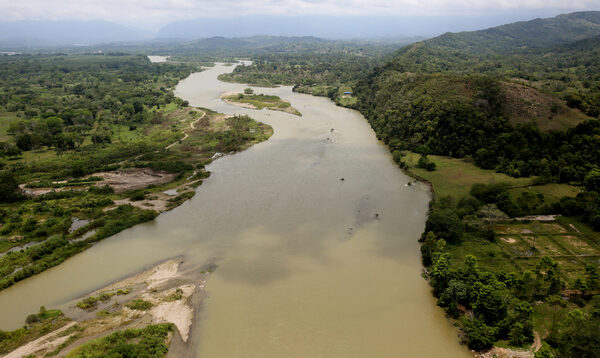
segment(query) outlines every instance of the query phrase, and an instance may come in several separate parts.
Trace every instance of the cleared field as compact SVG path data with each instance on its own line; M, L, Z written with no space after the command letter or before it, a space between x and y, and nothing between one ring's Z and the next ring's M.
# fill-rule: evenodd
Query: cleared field
M556 236L555 239L564 247L576 255L596 255L600 254L598 250L594 248L580 238L575 236Z
M447 196L458 198L468 195L472 185L478 183L506 183L511 186L528 186L531 182L532 178L514 178L502 173L498 173L492 170L487 170L479 168L463 159L459 159L432 155L428 156L429 160L436 164L436 170L431 172L417 167L416 166L421 154L413 153L407 153L403 160L409 167L410 171L432 183L435 191L440 197Z
M502 247L505 252L512 256L535 256L536 252L528 241L523 240L518 236L510 235L512 236L500 236L497 240L498 244Z
M538 186L530 186L526 188L515 188L509 189L509 194L510 192L512 198L515 199L525 192L531 192L534 194L540 194L544 195L545 200L547 203L551 203L559 201L563 196L575 197L578 193L582 192L582 188L573 185L552 183Z
M551 256L559 263L563 276L567 282L572 283L578 278L583 277L586 263L600 264L600 247L588 233L597 235L584 224L571 219L559 218L559 221L550 223L533 221L528 223L516 222L510 222L494 225L493 229L496 234L496 243L508 257L509 262L514 262L521 271L528 270L534 270L537 263L542 256ZM574 230L570 225L574 226L578 231ZM475 250L471 247L465 250Z

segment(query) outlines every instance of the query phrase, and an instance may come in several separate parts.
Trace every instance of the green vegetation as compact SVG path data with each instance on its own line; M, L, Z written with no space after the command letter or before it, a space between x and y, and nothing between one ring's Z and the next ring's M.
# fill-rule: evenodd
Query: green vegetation
M62 312L58 310L47 310L42 305L38 314L32 314L27 317L25 326L13 331L0 331L0 354L6 354L23 345L36 339L61 327L70 322L70 319L64 316Z
M149 302L141 299L134 299L134 300L126 304L127 307L131 309L138 310L148 310L152 307L152 303Z
M225 81L251 84L256 86L271 87L278 85L287 85L294 86L293 90L297 92L329 97L339 105L352 106L356 105L356 98L351 95L345 95L344 92L352 92L353 85L366 73L370 71L383 61L385 57L407 42L374 42L352 41L331 41L313 38L279 39L281 43L274 40L270 43L263 38L238 39L236 40L249 43L262 40L266 44L242 51L240 47L231 47L229 53L234 54L240 51L239 57L247 58L249 56L254 60L251 66L238 66L232 73L219 76L220 80ZM225 40L223 46L227 46Z
M271 110L283 111L289 113L300 116L302 115L298 110L291 106L289 102L281 99L280 97L272 95L256 94L244 94L240 93L231 95L225 97L226 100L231 102L248 104L257 109L261 110L264 108Z
M479 351L493 346L528 347L536 331L545 342L536 357L581 357L597 355L600 319L600 197L600 49L600 12L581 12L548 19L511 24L481 31L447 34L398 49L394 44L258 37L245 39L204 39L171 50L175 60L201 61L253 58L253 65L239 67L219 79L265 86L294 85L294 91L328 97L341 105L361 110L381 140L388 145L398 165L432 184L435 196L421 241L422 261L439 305L457 322L469 347ZM0 99L1 176L0 195L0 251L38 241L44 243L0 257L1 288L53 265L100 239L156 215L127 204L108 211L103 210L124 197L144 203L161 190L178 187L195 170L199 182L207 174L201 169L214 153L238 150L270 136L270 130L246 117L223 118L205 109L206 117L191 111L167 89L192 69L187 65L152 65L136 56L11 57L2 68ZM93 174L123 168L152 168L177 175L172 184L120 193L94 185ZM277 99L247 91L229 99L262 107L279 107ZM69 189L25 199L18 188L21 183L33 188ZM131 339L116 335L110 345L135 350L139 334ZM91 222L69 235L71 217L85 218ZM194 193L186 190L169 200L169 206L179 204ZM90 352L112 353L107 342L99 340ZM182 130L198 119L197 129L184 142ZM563 214L554 221L543 221L521 216ZM87 232L92 234L86 241L68 241ZM150 308L144 301L130 302L137 307ZM176 143L172 150L163 150L168 143ZM84 304L97 304L97 296Z
M597 149L600 124L597 48L600 20L597 12L570 14L551 19L513 24L471 33L448 34L403 48L386 64L377 68L353 87L358 101L356 106L367 118L377 134L389 146L398 165L432 184L435 196L421 241L422 259L439 305L458 323L470 348L480 350L496 345L518 347L527 347L537 331L547 344L535 355L550 357L595 356L599 342L595 331L600 323L598 314L600 239L594 230L600 230L600 208L597 194L600 189L600 154ZM510 219L521 215L562 214L555 222ZM418 153L402 154L406 149Z
M174 327L172 324L159 324L155 325L151 325L141 329L132 328L115 332L107 336L99 338L87 343L67 354L68 358L85 357L145 357L152 358L165 356L168 350L167 341Z
M95 308L98 302L105 302L111 299L113 296L118 295L120 296L129 294L129 289L120 289L113 292L103 292L96 296L90 296L85 298L77 303L75 307L86 310L93 308Z
M511 221L508 216L554 213L557 208L583 195L568 184L553 184L533 185L537 179L515 178L489 170L481 169L465 160L435 156L426 157L437 166L434 172L417 166L421 154L394 155L414 175L431 183L436 194L421 242L422 258L439 304L457 323L464 333L464 339L471 349L481 350L496 345L519 347L530 344L535 330L551 345L547 349L570 357L570 351L562 343L570 334L580 334L585 342L594 342L572 323L557 323L581 309L584 325L597 325L597 319L588 311L593 309L600 285L600 272L597 267L600 256L600 235L575 219L561 218L557 222ZM570 195L562 198L555 196L545 199L545 190Z
M587 302L594 297L600 287L597 260L600 256L600 239L590 230L584 232L585 224L575 221L544 222L530 221L510 221L507 216L490 215L490 213L532 214L548 210L561 203L554 200L547 203L542 194L530 192L529 186L520 187L523 195L514 201L508 192L510 185L523 185L523 181L486 170L477 169L474 165L449 158L435 157L431 160L440 164L438 170L432 172L415 167L417 155L407 155L408 169L433 184L435 199L422 239L422 257L439 304L454 318L465 333L465 339L470 348L478 350L489 348L499 340L503 340L513 346L519 347L532 341L534 330L556 347L563 347L560 342L574 324L555 324L553 329L549 322L556 320L557 308L562 316L579 305L587 311L592 304ZM561 295L560 301L564 306L554 307L550 300L553 295ZM472 185L470 190L465 193L466 183L472 183L474 177L479 182ZM597 324L591 315L585 315L587 324ZM562 296L568 297L569 301L563 301ZM496 182L500 179L506 179L504 183Z
M139 223L153 220L157 215L152 203L164 190L183 186L188 182L195 188L210 174L202 169L215 153L237 151L268 138L272 133L271 128L242 115L224 120L215 111L191 109L186 102L174 97L171 88L198 67L187 64L152 65L144 56L113 55L22 55L0 58L0 119L3 142L0 147L0 290L61 263L68 258L90 247L93 242L115 234ZM171 182L148 186L143 183L115 191L100 173L111 172L114 176L137 170L155 170L173 178ZM192 187L188 187L162 207L170 210L193 196ZM84 221L81 227L71 227L75 219Z
M493 170L487 169L482 169L463 159L452 158L432 155L426 156L436 167L435 171L429 172L425 169L417 167L418 161L421 155L409 152L399 157L400 163L405 163L411 172L433 184L434 190L444 196L450 196L454 198L460 198L468 195L473 184L480 183L505 183L511 187L527 187L531 182L531 178L514 178L502 173L498 173Z

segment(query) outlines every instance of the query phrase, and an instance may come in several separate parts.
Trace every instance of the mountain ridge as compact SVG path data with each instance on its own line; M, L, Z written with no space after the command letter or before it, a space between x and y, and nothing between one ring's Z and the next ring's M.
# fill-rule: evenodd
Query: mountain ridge
M126 26L107 21L99 20L86 21L78 20L41 21L23 20L21 21L12 21L0 22L0 46L23 47L47 47L61 45L82 45L120 41L139 41L148 39L152 37L149 32Z

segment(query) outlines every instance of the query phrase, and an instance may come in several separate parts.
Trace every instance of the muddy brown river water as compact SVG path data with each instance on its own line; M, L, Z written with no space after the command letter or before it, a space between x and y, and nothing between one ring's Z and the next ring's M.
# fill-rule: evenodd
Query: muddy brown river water
M208 281L206 297L192 333L195 355L199 357L470 357L469 351L458 343L457 334L431 296L428 284L422 277L417 238L423 230L429 198L428 189L422 184L407 186L410 179L399 170L366 121L358 112L337 107L328 99L293 93L290 87L268 89L255 88L256 93L275 94L287 100L302 113L302 117L274 111L242 109L222 102L218 96L225 91L241 91L248 86L218 82L217 74L233 71L233 66L218 65L208 70L194 74L179 83L175 93L192 104L229 114L247 114L274 127L274 134L270 139L243 152L218 159L209 166L212 176L200 187L192 200L149 223L137 226L105 240L61 265L0 292L0 329L17 328L28 313L37 311L39 305L62 308L77 297L161 260L181 255L190 263L215 262L218 266Z

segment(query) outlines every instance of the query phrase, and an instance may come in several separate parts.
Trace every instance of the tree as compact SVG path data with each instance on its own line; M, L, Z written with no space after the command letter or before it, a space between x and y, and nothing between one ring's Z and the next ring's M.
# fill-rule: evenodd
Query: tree
M541 348L534 354L534 358L555 358L555 356L552 352L551 348L545 343L543 343Z
M464 230L462 222L455 212L451 210L433 210L430 215L426 223L425 231L427 232L432 231L438 238L442 238L451 243L457 243L460 239Z
M496 330L494 328L487 325L480 320L475 318L471 319L466 318L462 321L463 323L463 327L466 332L468 346L472 349L478 351L490 348L492 347L495 341Z
M579 291L580 295L580 296L582 299L584 295L588 288L586 281L580 278L577 278L574 283L574 287L573 288L578 291Z
M587 263L585 267L586 277L587 288L592 291L598 290L600 287L600 274L596 265Z
M558 349L562 356L567 357L598 357L600 353L600 326L600 318L585 313L578 309L574 309L568 314L567 318L562 323L559 328L556 340L558 344Z
M474 305L475 312L483 318L487 324L496 324L504 318L506 317L508 309L508 299L510 296L504 284L496 280L488 284L484 284L480 282L476 282L474 290L476 297Z
M425 239L422 244L420 249L422 256L423 265L427 267L431 265L432 261L433 255L437 248L437 236L431 231L426 233L427 234Z
M14 177L12 173L8 172L0 172L0 202L12 202L18 198L17 189L18 191L18 184Z
M109 132L105 130L97 130L92 134L91 139L94 144L98 144L111 143L111 136Z
M7 156L13 158L18 156L22 154L21 150L16 147L17 146L7 145L4 150Z
M585 177L584 180L584 184L587 190L592 191L600 192L600 169L596 167L596 168L591 169Z
M424 155L422 155L419 159L417 165L418 168L426 169L428 171L434 171L436 168L436 164L432 162Z
M509 338L512 344L517 345L515 346L520 346L528 340L528 338L525 333L525 329L522 323L516 322L518 323L514 323L509 333Z
M134 113L139 113L143 112L144 108L143 104L138 101L134 101L133 105Z
M536 280L537 292L542 296L557 294L562 290L564 283L560 279L560 272L558 263L553 259L545 255L536 266Z
M533 272L529 270L525 270L522 274L519 280L519 284L517 288L516 293L517 297L523 298L529 300L534 296L536 288L536 278Z
M558 307L566 307L566 303L564 301L561 296L555 295L551 295L546 298L546 302L553 308L551 329L549 334L550 338L553 338L555 330L556 316L557 311Z
M128 104L123 105L120 110L119 113L127 120L128 120L134 115L135 111L134 106L130 103L126 103Z
M514 345L520 345L533 339L533 321L532 323L533 307L527 302L521 301L513 305L514 306L512 310L511 319L513 323L509 333L509 337Z
M469 288L465 282L457 279L453 279L449 281L448 286L440 297L439 303L441 306L448 307L448 312L451 316L455 317L459 316L460 312L458 309L458 304L467 304L469 297Z
M27 151L31 150L33 146L32 143L31 135L26 133L18 136L16 141L16 145L19 149L23 151Z
M54 135L59 133L62 132L63 128L63 121L61 118L57 117L53 116L55 117L50 117L46 119L46 125L48 129L50 135Z
M434 290L438 296L445 290L451 277L450 263L451 257L451 253L435 253L433 258L432 267L431 265L430 275L432 279L432 283Z

